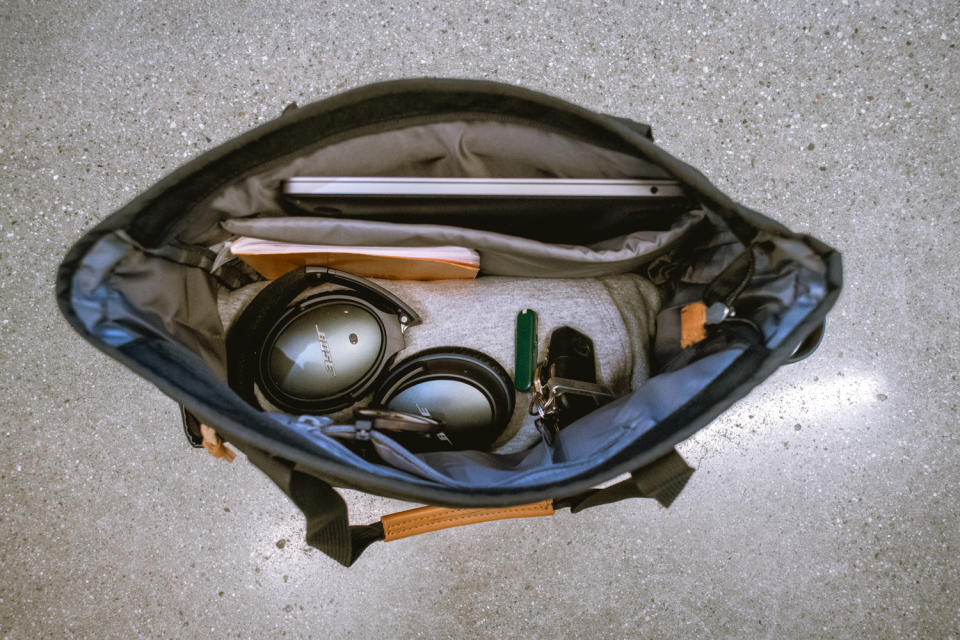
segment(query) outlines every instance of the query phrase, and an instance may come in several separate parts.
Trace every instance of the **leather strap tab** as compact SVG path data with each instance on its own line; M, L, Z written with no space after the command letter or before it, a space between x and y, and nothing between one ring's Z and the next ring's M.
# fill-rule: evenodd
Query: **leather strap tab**
M681 347L685 348L704 340L706 337L706 316L707 306L702 302L698 301L687 305L681 309Z
M385 542L442 529L502 519L543 516L554 515L553 500L547 500L538 503L500 508L471 508L459 509L428 506L386 515L381 518Z
M213 429L205 424L201 424L200 428L202 436L202 445L207 451L211 455L216 458L220 458L230 462L234 460L236 455L223 441Z

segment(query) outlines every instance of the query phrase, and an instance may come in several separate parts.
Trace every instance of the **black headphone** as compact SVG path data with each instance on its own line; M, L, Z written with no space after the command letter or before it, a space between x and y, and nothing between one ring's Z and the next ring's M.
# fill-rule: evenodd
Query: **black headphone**
M267 286L244 309L227 334L228 384L250 404L260 407L257 390L274 406L288 413L330 413L351 405L368 393L381 377L394 357L404 346L403 330L422 322L418 314L390 292L367 280L331 268L306 266L284 275ZM297 300L306 290L323 284L337 285L334 289L313 294Z
M270 283L244 309L227 334L228 383L246 402L263 409L258 393L272 406L292 414L329 414L354 404L376 387L373 405L398 415L418 416L442 423L442 438L415 430L390 434L412 451L488 448L505 429L514 410L514 392L510 376L497 361L478 351L456 347L438 347L415 354L388 371L397 353L404 347L403 331L422 322L420 316L392 293L370 281L330 268L309 266L295 270ZM303 297L305 290L327 283L336 287Z
M456 347L439 347L420 352L404 360L391 370L375 392L374 406L435 419L443 424L446 438L424 442L413 434L403 433L394 436L401 444L414 451L453 449L488 449L505 429L513 413L515 402L515 394L510 376L496 360L478 351Z

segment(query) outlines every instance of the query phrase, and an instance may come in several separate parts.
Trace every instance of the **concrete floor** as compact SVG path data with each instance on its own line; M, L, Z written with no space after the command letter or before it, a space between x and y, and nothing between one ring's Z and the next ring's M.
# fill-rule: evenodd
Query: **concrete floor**
M960 638L958 367L960 352L960 142L960 21L955 3L827 3L772 8L759 3L661 4L642 10L627 2L424 3L306 2L6 2L0 9L0 309L0 392L4 408L0 433L0 637L585 637ZM546 519L499 522L375 546L349 571L304 546L302 519L269 481L241 458L230 466L186 446L173 402L75 336L54 307L55 265L84 230L187 159L277 114L290 101L304 103L371 80L420 75L490 78L543 90L590 107L650 122L661 145L697 166L733 197L843 250L847 285L816 356L781 371L681 449L699 470L672 509L634 502ZM402 504L350 493L353 519L365 523Z

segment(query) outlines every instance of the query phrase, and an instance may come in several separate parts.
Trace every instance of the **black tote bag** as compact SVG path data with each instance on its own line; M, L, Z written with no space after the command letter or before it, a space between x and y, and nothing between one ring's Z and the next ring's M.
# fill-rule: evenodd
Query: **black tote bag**
M84 338L152 383L183 406L188 437L197 445L199 423L207 424L276 482L307 517L307 541L347 566L373 541L487 519L548 514L559 508L582 509L630 497L651 497L669 505L692 472L673 449L785 363L813 350L841 287L840 254L819 240L793 231L729 199L694 169L654 145L649 126L591 111L536 92L497 83L464 80L414 79L368 85L301 108L289 108L283 115L200 156L169 175L85 234L70 250L58 270L57 297L63 315ZM451 451L413 454L386 436L376 436L376 458L361 458L325 431L326 419L265 412L243 400L228 384L227 331L217 313L217 293L247 286L257 277L237 262L223 259L222 243L251 229L276 240L312 237L328 244L450 244L450 239L479 248L483 274L520 278L593 277L614 273L639 273L658 285L663 301L652 342L651 376L643 385L571 424L551 443L542 442L520 452ZM446 225L430 210L390 219L342 219L292 212L277 194L283 180L294 175L637 178L678 181L686 196L669 206L632 208L551 219L551 212L532 209L504 217L481 208ZM434 505L365 526L349 526L345 504L333 486ZM690 309L721 309L722 317L700 322L702 333L692 344L685 335ZM627 472L629 478L600 490L595 487Z

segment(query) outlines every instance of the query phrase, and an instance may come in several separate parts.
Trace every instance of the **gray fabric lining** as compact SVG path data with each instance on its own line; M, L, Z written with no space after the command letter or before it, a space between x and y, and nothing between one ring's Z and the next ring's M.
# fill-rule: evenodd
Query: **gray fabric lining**
M550 280L526 278L482 277L475 280L449 280L429 282L382 280L373 280L402 299L422 316L422 324L409 328L404 335L405 347L397 356L397 362L424 349L441 346L464 347L478 350L497 360L512 377L514 373L514 332L517 313L526 307L537 311L538 359L545 358L550 335L555 328L566 325L581 331L593 339L598 365L598 380L609 385L620 395L637 390L649 376L649 345L655 328L654 321L660 306L659 291L650 282L632 273L593 279ZM494 448L497 453L508 453L525 449L540 439L527 410L530 399L529 393L517 393L513 418ZM221 290L218 301L222 325L228 328L239 312L268 283L256 283L235 291ZM331 416L336 421L348 420L351 414L349 410Z
M124 294L129 304L140 311L147 322L161 326L176 340L196 353L223 379L226 374L226 354L223 327L215 310L216 283L204 270L184 266L165 259L151 256L133 249L126 258L116 264L110 276L110 286ZM178 296L164 295L166 283L178 282Z
M284 242L338 245L411 246L463 246L479 251L481 271L485 274L544 278L594 277L633 271L680 238L706 214L702 210L679 214L669 230L639 231L588 246L550 244L504 234L443 225L409 224L317 217L279 217L223 221L223 228L234 234Z
M77 271L72 298L78 317L90 331L99 335L108 344L119 347L141 335L157 335L176 341L197 353L218 377L226 379L226 357L223 328L216 306L216 282L202 269L177 263L166 258L146 254L121 233L112 233L100 238Z
M252 216L283 216L276 198L280 181L293 175L403 175L430 176L614 178L642 177L651 171L648 161L530 126L501 122L463 120L419 125L357 137L320 148L237 181L211 197L211 209L223 218L247 218L226 223L239 225L239 233L269 238L278 226L280 239L337 244L438 244L479 245L485 247L487 273L528 277L581 277L628 272L644 261L644 256L681 236L703 213L698 211L679 216L671 230L653 232L641 231L589 247L551 245L500 234L435 225L409 225L355 221ZM146 252L122 232L105 237L98 244L107 263L86 262L77 273L80 286L75 295L79 315L90 329L107 334L112 345L130 340L125 326L170 337L199 354L219 378L225 378L224 330L216 306L218 284L195 258L223 242L233 233L217 226L191 230L179 239L185 244ZM220 255L214 266L221 266L224 256ZM306 235L303 224L314 230Z
M278 188L282 180L294 176L363 176L593 178L611 179L645 177L651 172L649 161L529 126L505 122L459 120L408 127L361 136L329 145L297 158L293 158L234 183L212 198L210 208L224 219L245 217L282 215L283 211L278 200ZM223 232L214 228L188 232L181 239L190 244L214 244L223 239Z

